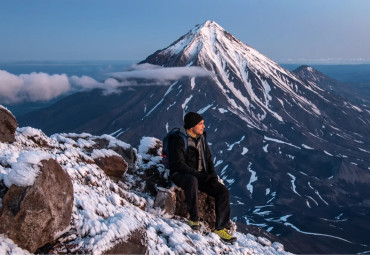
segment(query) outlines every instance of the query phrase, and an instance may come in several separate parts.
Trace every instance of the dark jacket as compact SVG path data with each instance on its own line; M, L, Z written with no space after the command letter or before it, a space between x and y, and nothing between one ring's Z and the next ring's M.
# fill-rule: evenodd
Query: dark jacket
M197 149L188 145L187 151L185 151L185 147L183 139L179 136L174 136L171 140L169 146L170 156L169 160L170 166L170 175L172 176L175 172L188 173L197 176L198 172L199 172L197 168L198 166L199 153ZM196 139L203 139L203 150L205 169L206 173L210 175L215 174L215 171L211 153L206 140L206 135L205 133Z

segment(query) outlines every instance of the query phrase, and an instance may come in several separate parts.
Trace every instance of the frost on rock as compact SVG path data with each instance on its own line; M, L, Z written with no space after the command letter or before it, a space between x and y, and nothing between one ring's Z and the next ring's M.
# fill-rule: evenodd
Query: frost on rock
M154 197L150 190L150 184L155 193L163 187L164 193L171 185L168 180L169 171L161 163L161 154L162 144L159 139L151 137L142 137L136 161L138 168L120 178L109 178L100 167L95 164L94 158L109 155L118 155L115 147L130 148L131 146L111 136L95 136L88 134L57 134L47 137L42 131L31 128L18 128L16 134L16 140L13 144L0 143L0 180L9 185L13 184L26 185L33 182L38 170L40 161L49 158L55 159L71 178L74 192L74 201L70 226L52 246L39 247L38 253L80 253L103 254L107 251L117 251L130 245L121 242L129 242L133 240L132 235L140 229L144 231L142 248L149 254L280 254L286 253L281 246L274 245L270 246L262 245L246 235L236 232L238 240L234 245L227 245L222 242L217 235L208 232L206 226L202 223L204 233L193 232L184 218L171 215L159 208L154 208ZM28 254L28 252L17 247L12 241L0 235L0 254Z
M21 255L28 255L32 254L28 252L28 251L21 248L10 239L6 237L2 234L0 234L0 254L4 254Z
M2 149L0 153L1 160L1 164L7 167L2 167L3 170L0 173L0 180L3 180L5 185L9 188L13 184L17 186L29 186L33 184L39 172L42 160L47 159L51 157L47 152L39 150L20 151L16 150L6 150L6 147L1 145Z

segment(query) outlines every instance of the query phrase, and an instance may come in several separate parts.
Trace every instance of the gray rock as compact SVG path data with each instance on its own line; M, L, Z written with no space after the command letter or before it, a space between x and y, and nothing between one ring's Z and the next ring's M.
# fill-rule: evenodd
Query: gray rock
M154 206L154 207L162 209L167 214L170 216L174 216L176 209L176 194L174 191L174 189L167 189L160 187L158 188L158 192L155 199Z

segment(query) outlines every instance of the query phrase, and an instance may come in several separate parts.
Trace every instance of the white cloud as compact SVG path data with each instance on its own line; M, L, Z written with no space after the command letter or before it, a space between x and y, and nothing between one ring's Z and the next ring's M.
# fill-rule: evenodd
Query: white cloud
M160 85L172 80L177 80L184 77L204 77L213 75L214 74L200 67L195 66L185 67L165 67L149 64L142 64L140 65L135 65L125 71L121 72L112 73L111 76L118 79L122 80L133 79L138 78L136 79L156 80L158 83Z
M104 95L115 93L119 93L119 87L130 86L161 85L171 85L170 81L177 80L186 77L199 77L212 76L212 73L200 67L165 67L148 64L143 64L139 65L135 65L122 72L112 73L111 77L102 82L99 82L88 76L73 76L69 77L65 74L56 74L50 75L42 72L36 73L15 75L0 69L0 104L13 104L26 102L47 101L68 93L72 92L89 90L97 88L102 89Z
M118 88L124 86L124 85L113 78L109 78L107 79L103 82L99 82L92 78L88 76L84 76L80 77L76 76L72 76L70 79L72 86L77 90L88 90L97 88L102 89L104 90L104 94L119 93Z
M0 103L9 104L32 101L47 101L57 97L67 92L71 89L70 84L68 78L65 74L55 74L51 75L44 73L36 73L16 75L0 70Z

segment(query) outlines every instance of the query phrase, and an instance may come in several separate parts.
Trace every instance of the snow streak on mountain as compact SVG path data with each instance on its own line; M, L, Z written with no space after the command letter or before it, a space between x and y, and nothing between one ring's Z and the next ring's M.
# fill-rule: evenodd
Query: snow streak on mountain
M217 171L231 191L232 211L235 220L264 228L275 235L283 236L298 244L295 251L299 253L360 252L370 250L369 244L370 218L368 212L370 205L370 138L370 111L352 103L321 88L320 79L304 77L286 70L253 48L241 42L213 21L206 21L203 25L198 25L168 47L152 54L138 65L156 65L171 71L176 67L186 68L198 67L211 72L210 76L193 76L172 80L171 86L135 86L122 88L120 95L103 96L97 91L73 95L48 108L21 119L19 123L38 127L47 132L89 132L95 134L109 133L134 145L138 144L137 135L162 138L172 127L181 127L184 114L189 111L196 111L204 116L208 138ZM48 116L53 116L53 123L44 123ZM136 79L134 84L149 83L142 79Z

